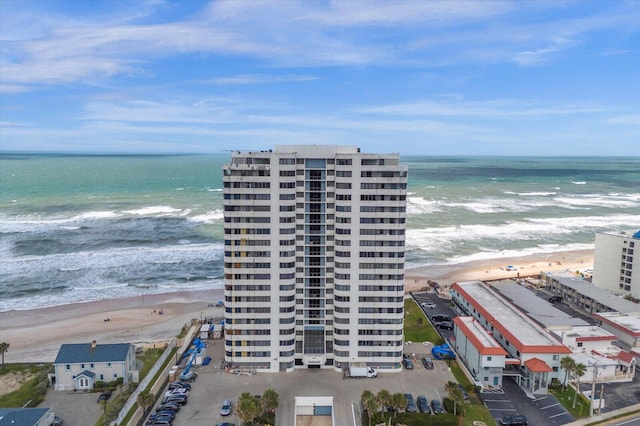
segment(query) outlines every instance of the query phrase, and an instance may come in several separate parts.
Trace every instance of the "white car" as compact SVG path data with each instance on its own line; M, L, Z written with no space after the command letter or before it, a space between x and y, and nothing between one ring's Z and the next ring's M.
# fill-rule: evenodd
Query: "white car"
M432 302L424 302L420 304L423 308L427 308L434 309L436 308L436 304Z
M179 388L175 388L177 389L172 389L168 391L165 393L165 397L167 397L178 394L188 396L189 391L187 389Z

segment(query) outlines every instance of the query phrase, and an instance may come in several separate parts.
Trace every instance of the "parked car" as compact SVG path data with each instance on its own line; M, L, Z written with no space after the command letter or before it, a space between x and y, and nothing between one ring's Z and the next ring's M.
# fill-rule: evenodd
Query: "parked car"
M56 415L55 414L53 422L51 425L52 426L62 426L64 422L63 421L62 417Z
M527 418L523 415L516 414L514 415L508 415L504 417L501 418L500 423L501 425L508 426L527 426L528 424Z
M431 411L426 396L420 394L417 398L417 406L419 411L423 413L430 414Z
M173 423L171 419L167 418L161 418L163 419L149 420L144 424L147 426L157 426L155 425L162 426L172 426Z
M447 321L451 321L451 319L449 315L441 314L436 314L431 317L432 321L437 322Z
M434 365L432 359L429 357L423 357L422 359L422 363L425 369L433 369L434 367Z
M454 329L454 325L452 322L448 321L444 321L436 323L436 327L441 329L448 330L452 330Z
M103 391L98 397L97 402L106 401L111 397L112 393L112 391L110 390L105 390L107 391Z
M151 417L152 416L167 416L173 418L171 419L175 419L176 413L176 411L170 410L166 409L168 410L164 410L158 411L154 414L150 415L150 419Z
M412 370L414 368L413 361L409 358L403 358L403 362L404 368L408 370Z
M436 308L436 304L433 302L424 302L419 305L424 308L434 309Z
M160 413L152 414L149 416L149 420L157 421L158 420L163 420L167 419L171 421L173 421L175 417L175 413L170 414L165 412L158 412Z
M235 424L234 423L222 422L224 423L219 423L215 425L217 426L235 426Z
M416 406L412 395L405 392L404 396L407 402L407 405L405 411L408 412L417 412L418 410Z
M551 296L548 300L549 302L553 304L558 303L563 301L563 297L561 296Z
M165 397L168 397L174 395L183 395L188 396L189 391L187 389L181 388L173 388L175 389L171 389L165 393Z
M156 412L164 411L169 410L176 412L180 411L181 405L181 404L173 402L168 402L162 404L156 408Z
M181 405L186 405L188 401L188 397L186 395L176 394L175 395L171 395L166 397L163 399L162 404L165 404L169 402L177 403Z
M174 381L169 384L169 389L181 388L189 390L191 390L191 385L188 383L180 381Z
M220 415L225 416L227 416L231 414L232 404L231 400L224 400L221 407L220 414Z
M432 400L431 403L431 410L433 414L442 414L444 411L442 405L439 400Z

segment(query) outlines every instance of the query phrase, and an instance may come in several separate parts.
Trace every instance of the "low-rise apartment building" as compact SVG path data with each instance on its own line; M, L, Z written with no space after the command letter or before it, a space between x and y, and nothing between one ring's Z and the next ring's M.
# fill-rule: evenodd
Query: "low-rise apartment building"
M504 363L509 367L504 369L503 374L513 376L523 389L533 394L546 394L550 383L553 378L561 380L560 363L561 358L571 353L570 349L558 341L547 331L538 325L487 285L479 281L453 283L451 292L453 301L464 314L473 317L500 345L508 353Z

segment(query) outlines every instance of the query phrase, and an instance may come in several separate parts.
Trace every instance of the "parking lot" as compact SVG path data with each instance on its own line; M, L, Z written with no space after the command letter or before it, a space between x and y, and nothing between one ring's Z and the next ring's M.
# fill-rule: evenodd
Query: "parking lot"
M279 394L280 404L276 413L277 425L289 426L294 424L294 396L333 396L336 425L360 425L359 401L363 390L369 390L375 393L382 389L386 389L390 392L411 393L416 399L418 395L425 395L429 401L436 398L440 400L446 396L445 383L451 380L455 380L444 361L435 361L433 370L425 370L417 354L427 354L428 349L419 343L405 347L407 353L416 353L417 360L414 364L414 370L406 370L394 373L381 372L376 379L343 379L340 372L322 369L302 369L289 373L259 373L252 375L239 375L226 372L220 369L224 345L223 340L211 340L207 349L207 356L211 356L213 361L210 365L199 367L197 380L193 382L188 402L177 415L174 422L175 426L206 424L214 425L224 421L240 425L241 423L235 412L235 404L241 393L248 392L254 395L262 394L267 388L272 388ZM220 413L221 403L226 399L231 399L234 405L231 416L222 417Z

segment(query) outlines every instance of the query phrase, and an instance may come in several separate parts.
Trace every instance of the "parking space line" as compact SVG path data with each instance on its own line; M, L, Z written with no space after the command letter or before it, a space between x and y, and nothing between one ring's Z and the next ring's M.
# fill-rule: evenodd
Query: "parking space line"
M550 405L549 406L541 407L541 410L543 410L553 407L561 405L558 403Z
M561 412L561 413L549 416L548 418L553 418L565 415L565 414L569 414L568 412L564 411L565 412Z
M486 402L503 402L508 403L511 401L509 400L498 400L488 399L483 400Z

